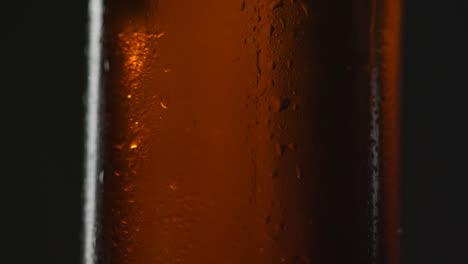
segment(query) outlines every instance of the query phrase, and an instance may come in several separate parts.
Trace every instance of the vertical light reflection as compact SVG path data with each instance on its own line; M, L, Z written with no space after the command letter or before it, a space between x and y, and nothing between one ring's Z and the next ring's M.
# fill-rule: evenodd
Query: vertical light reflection
M88 53L88 72L86 108L86 130L85 175L84 190L85 194L84 209L84 233L83 264L95 264L96 223L96 190L98 167L98 157L99 137L98 139L99 125L100 85L101 81L101 41L102 35L103 5L102 0L90 0L88 9L89 19L89 23L88 28L89 32Z
M380 153L380 141L381 129L379 120L381 112L381 88L380 77L381 71L380 58L377 50L381 48L378 36L380 24L378 22L379 17L378 8L378 0L373 0L371 4L370 41L370 110L371 125L369 133L370 152L369 155L370 177L370 214L370 226L371 244L370 253L372 264L377 263L380 245L379 236L381 232L380 219L381 182L380 167L381 158Z

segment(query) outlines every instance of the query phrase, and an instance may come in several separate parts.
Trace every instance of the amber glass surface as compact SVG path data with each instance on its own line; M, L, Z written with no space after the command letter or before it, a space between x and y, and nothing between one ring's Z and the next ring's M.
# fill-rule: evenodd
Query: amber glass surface
M103 183L100 192L97 251L98 263L142 263L225 264L297 263L312 264L343 263L376 263L395 264L399 262L399 116L400 2L391 0L245 0L141 0L135 1L109 0L105 2L103 80Z

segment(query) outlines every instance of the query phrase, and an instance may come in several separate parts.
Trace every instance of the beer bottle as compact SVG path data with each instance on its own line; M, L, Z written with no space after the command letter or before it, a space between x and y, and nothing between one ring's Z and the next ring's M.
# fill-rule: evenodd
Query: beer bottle
M401 4L399 0L180 0L176 1L162 0L91 0L90 40L89 49L90 69L88 119L88 153L86 194L85 263L137 264L162 263L198 264L241 263L245 264L278 263L304 264L367 263L399 264L400 74L400 20Z

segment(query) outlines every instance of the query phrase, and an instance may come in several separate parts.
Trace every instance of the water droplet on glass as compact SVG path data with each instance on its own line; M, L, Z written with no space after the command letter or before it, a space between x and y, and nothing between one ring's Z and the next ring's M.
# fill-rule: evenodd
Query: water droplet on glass
M294 143L289 143L288 145L288 149L292 150L290 151L295 151L296 149L296 144Z
M292 105L292 110L295 111L297 110L297 106L294 102Z
M286 231L287 229L287 225L285 223L281 223L280 226L281 231Z
M102 184L104 180L104 171L102 170L99 175L99 182Z
M271 173L271 177L274 178L278 177L278 175L279 175L277 170L273 170Z
M301 0L300 5L306 16L310 15L309 14L308 8L306 4L302 1Z
M284 152L285 148L285 146L281 144L277 143L275 145L275 151L278 156L282 156Z
M277 0L273 1L270 5L270 8L273 10L282 6L283 5L283 1L281 0Z
M297 179L301 180L303 176L302 170L300 166L298 165L296 165L296 175Z
M110 68L110 64L108 60L107 59L104 63L104 68L105 72L108 72Z
M279 112L281 112L287 109L290 103L289 99L287 98L285 98L281 100L281 104L280 107Z

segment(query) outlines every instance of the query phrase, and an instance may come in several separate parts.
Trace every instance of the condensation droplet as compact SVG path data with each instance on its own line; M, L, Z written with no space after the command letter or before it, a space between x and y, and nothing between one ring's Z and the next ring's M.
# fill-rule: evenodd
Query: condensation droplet
M277 0L273 1L270 5L270 8L273 10L282 6L283 5L283 1L281 0Z
M259 49L258 51L257 49L256 55L256 59L257 71L257 75L259 76L261 75L260 60L261 49Z
M285 223L281 223L280 226L280 230L282 231L286 231L287 229L287 225Z
M289 99L288 98L284 98L281 100L281 104L280 107L279 112L281 112L287 109L290 103Z
M292 110L295 111L297 110L297 104L293 103L292 106Z
M296 175L297 179L301 180L303 176L302 170L300 166L298 165L296 165Z
M275 146L275 151L278 156L282 156L284 152L285 148L285 146L279 143L276 143Z
M307 6L303 1L299 1L301 2L299 3L306 16L307 16L309 15L309 11Z
M102 170L99 175L99 182L102 184L104 180L104 171Z
M271 100L271 108L276 112L282 112L286 110L290 104L290 102L288 98L284 98L280 99L280 98L276 96L272 96L270 102Z
M271 173L271 177L274 178L278 177L279 174L277 170L273 170Z
M110 64L108 60L107 59L104 63L104 68L105 72L108 72L110 68Z

